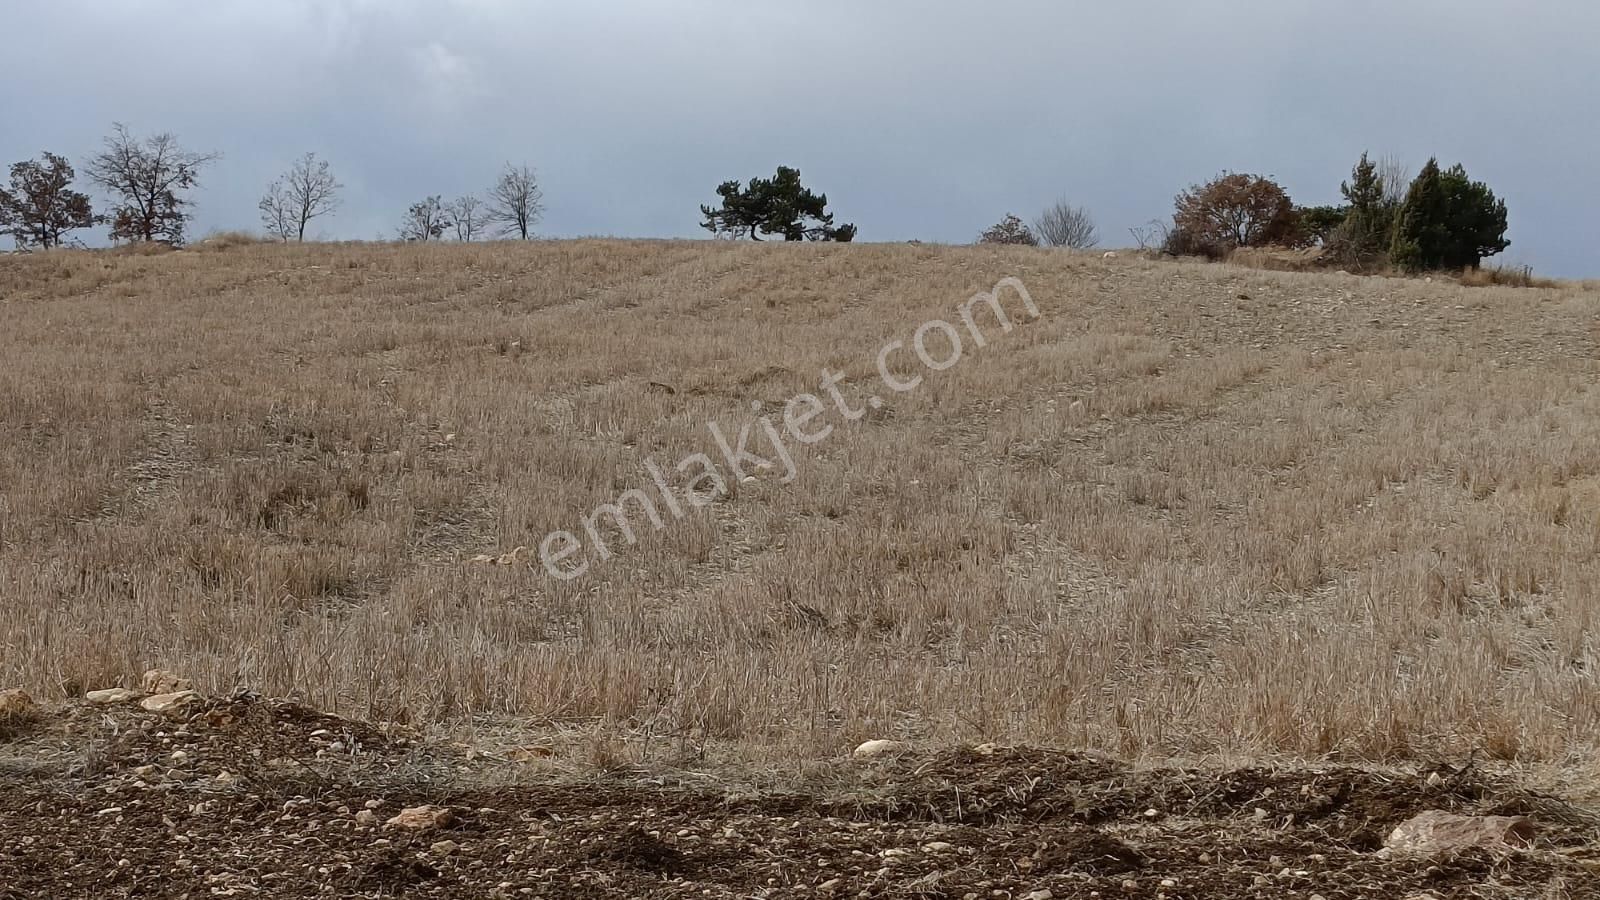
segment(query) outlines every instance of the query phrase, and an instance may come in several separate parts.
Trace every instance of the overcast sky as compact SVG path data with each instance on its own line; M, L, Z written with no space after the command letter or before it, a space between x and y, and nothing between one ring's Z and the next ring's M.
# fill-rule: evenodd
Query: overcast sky
M713 200L715 185L793 165L867 241L966 241L1010 211L1028 218L1059 195L1092 209L1108 246L1128 245L1127 227L1169 214L1175 192L1226 169L1275 175L1301 204L1336 203L1339 184L1363 149L1420 165L1430 155L1461 163L1509 202L1513 247L1502 257L1556 276L1598 276L1596 208L1600 203L1599 5L1589 0L1145 0L1088 3L1035 0L725 0L546 2L539 0L2 0L6 50L0 56L0 160L11 162L51 149L81 164L116 120L139 132L174 131L191 148L222 152L197 195L197 229L260 227L255 206L265 185L308 149L330 160L346 188L343 210L313 227L326 238L389 238L408 204L426 195L483 192L507 160L539 171L548 207L541 234L700 237L698 205Z

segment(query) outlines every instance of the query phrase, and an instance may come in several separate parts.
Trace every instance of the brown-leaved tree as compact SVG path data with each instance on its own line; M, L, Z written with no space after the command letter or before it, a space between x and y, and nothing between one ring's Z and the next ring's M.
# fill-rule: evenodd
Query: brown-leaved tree
M61 245L65 234L71 230L93 226L95 220L88 196L70 188L76 172L65 158L44 151L39 159L17 162L10 167L10 189L0 188L0 235L10 234L19 249L47 249Z
M1302 243L1294 204L1282 187L1266 177L1239 173L1227 173L1205 184L1194 186L1177 196L1173 228L1168 241L1168 249L1181 255L1200 255L1220 259L1235 248Z

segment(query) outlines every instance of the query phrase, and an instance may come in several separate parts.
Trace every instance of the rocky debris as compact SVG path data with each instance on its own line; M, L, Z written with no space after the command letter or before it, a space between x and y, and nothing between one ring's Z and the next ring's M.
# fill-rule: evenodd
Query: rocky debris
M145 696L144 692L120 687L88 691L84 697L89 703L97 705L118 705L136 702Z
M20 719L36 713L37 705L28 693L21 689L9 689L0 692L0 721Z
M140 706L147 711L162 713L169 713L178 712L191 705L200 701L198 693L192 689L166 693L160 693L149 696L140 701Z
M884 739L876 739L863 742L855 748L852 755L859 759L865 759L903 753L908 747L904 742Z
M192 690L193 686L189 680L164 669L150 669L144 673L141 684L144 693L153 695L174 694Z
M1530 819L1520 816L1466 816L1435 809L1419 813L1395 828L1385 842L1385 849L1397 854L1433 855L1479 849L1506 851L1528 848L1536 834L1536 828Z
M458 818L451 808L428 805L404 808L401 812L387 820L385 824L389 827L416 830L427 830L447 828L455 824Z
M1593 815L1476 772L1443 779L1346 768L1154 769L1097 756L1001 746L915 750L840 770L821 787L786 782L770 793L659 774L551 776L509 785L497 763L475 770L455 743L417 744L390 727L341 719L295 704L239 696L205 700L180 720L128 706L53 706L50 740L3 745L10 756L82 742L102 764L92 768L0 769L0 900L27 897L503 897L803 898L1027 897L1175 900L1390 897L1519 900L1528 897L1600 897ZM1378 850L1392 825L1431 808L1459 814L1525 811L1539 822L1538 851L1514 854L1480 850L1422 858ZM319 759L312 749L335 738L350 752Z

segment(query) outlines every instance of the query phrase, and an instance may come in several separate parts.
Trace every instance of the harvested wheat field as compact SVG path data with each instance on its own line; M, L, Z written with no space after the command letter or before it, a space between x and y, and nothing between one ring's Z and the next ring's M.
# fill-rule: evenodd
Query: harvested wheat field
M0 685L32 696L0 716L0 897L62 896L1371 897L1600 897L1600 604L1600 290L1578 284L1519 290L1006 248L570 241L517 246L203 245L174 253L58 252L0 258ZM1523 817L1516 838L1420 856L1383 848L1391 829L1427 810ZM403 806L452 810L423 829L384 824ZM868 739L897 742L870 760L850 757ZM161 712L133 704L192 686Z

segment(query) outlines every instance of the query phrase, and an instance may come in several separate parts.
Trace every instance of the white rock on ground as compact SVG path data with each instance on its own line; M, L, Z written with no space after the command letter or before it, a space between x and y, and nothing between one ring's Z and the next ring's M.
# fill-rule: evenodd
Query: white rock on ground
M193 686L189 680L164 669L151 669L144 673L141 686L146 694L172 694L191 690Z
M1462 816L1439 810L1431 810L1422 812L1396 827L1385 842L1385 847L1393 853L1427 855L1456 852L1473 848L1506 850L1527 848L1537 832L1531 820L1520 816Z
M856 758L871 758L903 752L908 746L903 742L883 739L875 739L864 742L855 748L852 755Z
M115 705L134 702L145 696L142 692L126 688L117 687L105 689L90 691L85 694L85 699L92 704L101 705Z
M175 692L157 694L144 698L139 705L147 711L162 713L178 711L200 699L198 693L192 690L183 690Z
M413 829L428 829L450 827L456 820L455 813L450 808L428 805L402 809L400 813L387 820L386 825L390 827Z

